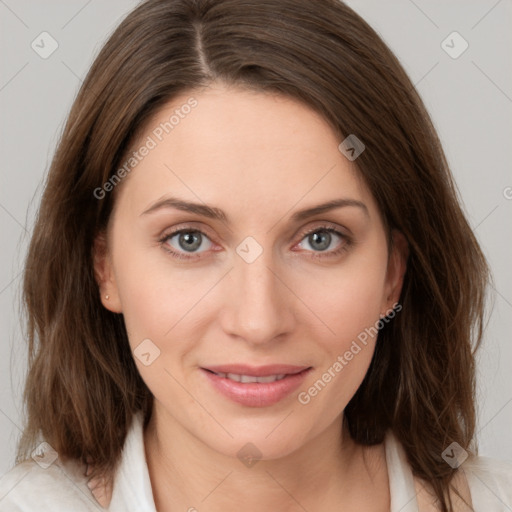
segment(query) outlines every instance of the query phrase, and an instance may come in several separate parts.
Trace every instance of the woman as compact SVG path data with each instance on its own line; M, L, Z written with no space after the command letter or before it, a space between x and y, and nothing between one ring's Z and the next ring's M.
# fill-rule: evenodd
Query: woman
M372 29L348 7L335 0L148 0L137 7L120 25L96 59L73 106L51 168L26 263L24 295L28 315L30 367L25 394L27 422L16 466L2 481L0 510L99 510L101 506L116 511L226 510L403 511L501 510L512 505L512 469L475 455L474 352L481 339L487 264L458 203L446 160L425 108L400 64Z

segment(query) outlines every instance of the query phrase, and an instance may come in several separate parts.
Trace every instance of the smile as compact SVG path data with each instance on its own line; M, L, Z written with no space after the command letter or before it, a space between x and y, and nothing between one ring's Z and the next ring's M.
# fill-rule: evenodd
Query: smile
M235 403L249 407L265 407L273 405L281 401L302 385L306 377L313 368L310 367L298 372L289 374L280 373L262 376L257 376L245 374L218 372L203 368L200 368L200 370L214 390L224 397Z
M262 377L249 375L243 375L231 373L222 373L212 372L220 377L229 379L237 382L244 383L268 383L276 381L285 378L287 374L270 375Z

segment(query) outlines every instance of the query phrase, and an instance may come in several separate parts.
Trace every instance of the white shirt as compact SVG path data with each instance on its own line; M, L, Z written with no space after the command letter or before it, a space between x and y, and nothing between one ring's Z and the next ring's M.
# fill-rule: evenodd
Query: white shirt
M46 469L34 460L26 461L16 466L3 476L0 482L0 512L97 512L105 510L98 503L87 486L87 479L82 466L71 461L64 464L58 458ZM115 477L111 503L108 510L112 512L156 512L145 454L142 422L142 413L137 413L124 443L121 461ZM512 466L495 460L482 457L472 457L463 462L463 467L467 478L475 512L512 512ZM419 512L412 472L401 444L389 432L385 439L385 449L389 480L391 503L390 512ZM189 510L194 510L192 503Z

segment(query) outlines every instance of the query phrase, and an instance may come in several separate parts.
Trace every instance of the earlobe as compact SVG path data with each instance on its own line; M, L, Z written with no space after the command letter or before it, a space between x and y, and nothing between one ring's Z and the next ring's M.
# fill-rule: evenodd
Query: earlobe
M121 313L122 311L116 284L115 282L110 254L108 248L108 242L105 232L100 232L95 238L93 246L93 261L95 278L99 288L100 299L104 307L110 311L117 313Z
M405 237L399 230L393 230L391 234L392 236L392 242L391 251L388 263L386 293L384 300L385 306L389 311L399 300L407 267L407 262L409 254L409 247Z

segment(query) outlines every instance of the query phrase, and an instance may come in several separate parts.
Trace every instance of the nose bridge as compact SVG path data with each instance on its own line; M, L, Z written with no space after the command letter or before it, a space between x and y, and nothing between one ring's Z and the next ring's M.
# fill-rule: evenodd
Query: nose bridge
M253 240L249 240L238 245L233 271L230 273L234 292L230 294L231 298L230 304L226 305L229 309L227 330L253 343L263 343L271 340L291 327L288 321L291 315L282 282L274 275L273 251L269 248L264 251L262 246L257 247Z

